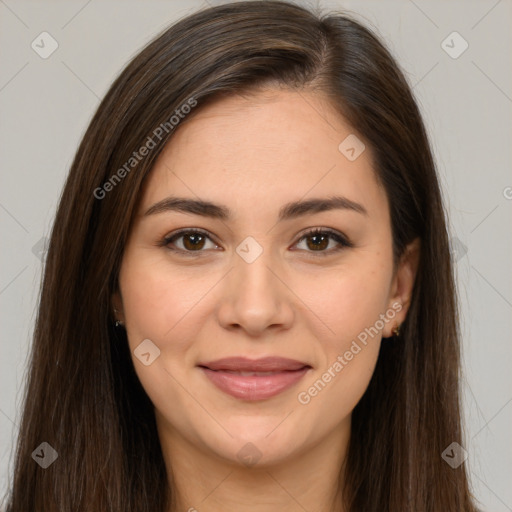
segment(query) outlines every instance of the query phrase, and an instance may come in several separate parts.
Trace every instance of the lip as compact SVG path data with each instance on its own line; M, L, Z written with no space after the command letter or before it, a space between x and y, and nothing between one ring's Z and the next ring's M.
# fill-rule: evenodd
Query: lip
M266 399L277 395L293 386L310 370L311 366L303 362L286 358L276 357L269 357L253 360L243 357L231 357L198 364L198 366L212 383L222 391L236 398L253 401Z

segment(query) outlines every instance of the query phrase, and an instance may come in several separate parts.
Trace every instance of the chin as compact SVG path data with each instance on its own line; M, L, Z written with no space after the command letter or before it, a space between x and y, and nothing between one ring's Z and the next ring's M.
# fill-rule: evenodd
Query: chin
M294 456L304 448L308 438L304 430L291 422L287 424L287 413L278 419L274 417L257 417L241 416L222 424L233 437L232 437L223 430L221 436L211 437L212 431L204 432L208 437L202 439L208 448L218 456L226 460L245 467L265 468L281 463Z

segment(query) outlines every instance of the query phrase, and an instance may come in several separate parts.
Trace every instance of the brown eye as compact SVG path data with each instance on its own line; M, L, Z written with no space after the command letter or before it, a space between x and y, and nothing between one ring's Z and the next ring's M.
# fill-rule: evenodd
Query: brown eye
M327 248L329 244L329 239L332 238L328 235L311 235L306 238L308 248L314 251L319 250L323 250Z
M190 253L197 252L195 253L206 252L202 249L215 248L219 247L213 242L208 234L197 230L184 230L166 237L162 244L175 251L185 253ZM208 240L211 244L211 247L207 247Z
M200 234L193 233L189 235L182 235L184 247L188 250L202 249L204 247L205 237Z
M317 229L309 232L302 236L297 245L304 241L306 246L304 250L308 252L316 252L322 255L327 255L347 247L352 247L352 244L343 236L339 233L329 230L321 229ZM331 242L335 242L332 245Z

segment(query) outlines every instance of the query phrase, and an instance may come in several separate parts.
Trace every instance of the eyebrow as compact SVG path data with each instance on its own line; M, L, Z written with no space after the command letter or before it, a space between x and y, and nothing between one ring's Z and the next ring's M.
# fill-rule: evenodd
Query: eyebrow
M343 196L331 196L327 198L317 198L301 201L296 201L285 204L279 211L278 220L279 222L296 218L303 216L336 209L350 210L368 216L368 212L364 206ZM177 211L227 221L231 219L231 213L228 207L207 201L199 200L188 198L170 196L154 204L145 212L145 216L171 211Z

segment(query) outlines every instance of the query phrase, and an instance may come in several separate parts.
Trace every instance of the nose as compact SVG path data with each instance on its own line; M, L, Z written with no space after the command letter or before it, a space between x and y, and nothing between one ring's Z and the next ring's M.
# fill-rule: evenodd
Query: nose
M293 294L275 263L264 252L254 261L249 263L237 255L234 256L234 266L223 281L223 286L220 292L222 297L217 312L218 320L222 327L228 330L242 330L252 337L262 336L270 329L275 331L289 329L294 321Z

